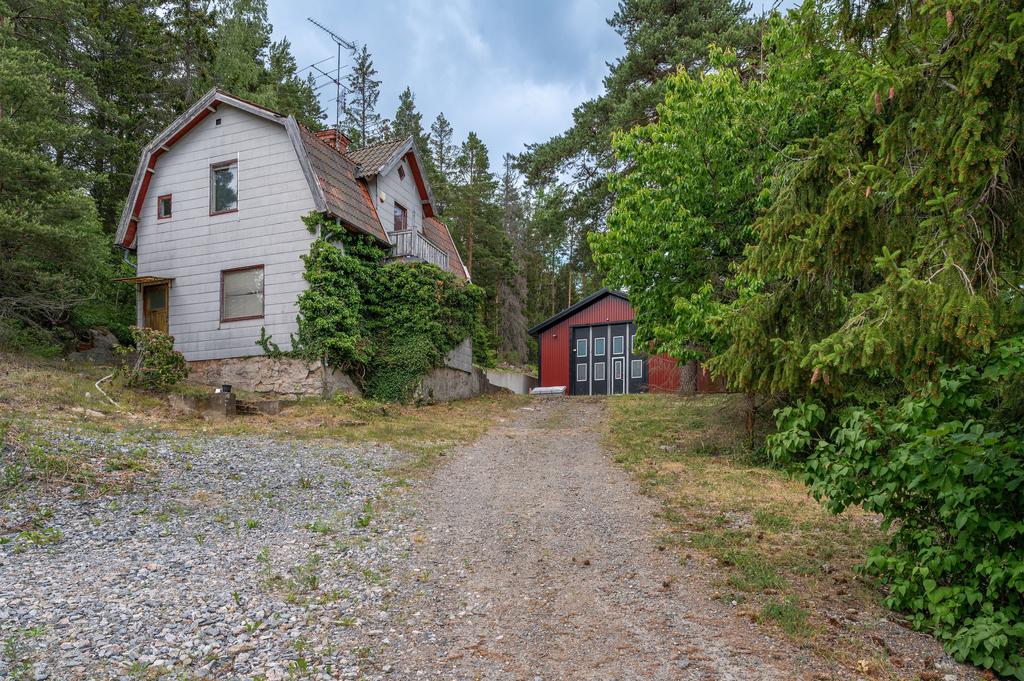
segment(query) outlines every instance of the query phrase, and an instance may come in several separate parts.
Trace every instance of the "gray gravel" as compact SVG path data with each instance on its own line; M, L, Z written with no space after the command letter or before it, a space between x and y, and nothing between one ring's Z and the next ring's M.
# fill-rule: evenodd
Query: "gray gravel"
M342 449L247 438L192 439L152 436L142 443L117 435L65 433L52 436L59 443L110 452L145 449L145 459L158 472L131 493L82 500L69 490L31 488L1 501L0 528L7 528L0 549L0 678L61 679L151 678L172 670L177 678L285 678L296 673L315 678L372 677L386 673L378 655L387 645L392 572L406 560L407 542L400 519L373 502L387 497L389 479L381 472L396 453L383 448ZM33 519L60 534L55 542L14 532Z
M689 679L746 680L803 678L802 651L729 612L728 607L712 599L706 576L695 566L681 566L672 551L658 551L655 542L657 504L639 493L636 485L599 445L603 403L591 400L537 400L454 458L417 492L422 537L414 552L419 584L406 592L408 625L396 632L391 660L403 678L512 679Z

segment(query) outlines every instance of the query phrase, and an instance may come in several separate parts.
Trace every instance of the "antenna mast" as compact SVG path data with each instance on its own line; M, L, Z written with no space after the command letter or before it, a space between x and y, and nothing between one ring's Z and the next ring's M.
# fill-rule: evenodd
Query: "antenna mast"
M336 114L335 129L340 132L340 117L344 102L342 91L341 70L341 50L343 46L350 52L355 52L356 48L355 44L343 38L313 18L307 17L307 21L323 31L336 43L337 49L337 56L335 74L332 76L318 68L315 64L311 67L334 82L336 86Z

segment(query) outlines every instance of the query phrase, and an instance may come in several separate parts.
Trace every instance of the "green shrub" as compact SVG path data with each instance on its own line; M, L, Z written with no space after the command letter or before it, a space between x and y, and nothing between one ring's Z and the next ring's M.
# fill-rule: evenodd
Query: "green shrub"
M888 543L870 552L864 570L881 578L888 587L887 606L910 613L914 627L934 632L958 660L971 662L1010 677L1024 679L1024 406L1024 335L1002 342L980 366L960 365L943 369L936 381L896 403L874 407L850 406L830 410L807 400L777 412L779 432L769 438L769 451L784 461L802 460L801 473L816 497L835 513L857 504L882 515L890 533Z
M349 373L369 398L387 401L409 400L417 384L431 368L442 366L445 354L478 329L482 289L459 281L451 274L433 265L386 262L386 252L369 237L349 234L316 214L306 217L306 224L320 231L321 237L315 240L308 255L304 256L305 277L309 285L299 298L298 332L293 351L310 360L320 361Z
M155 329L132 327L131 334L135 347L135 360L125 365L121 370L126 382L129 386L153 390L164 390L184 380L188 376L185 360L182 354L174 350L174 338Z

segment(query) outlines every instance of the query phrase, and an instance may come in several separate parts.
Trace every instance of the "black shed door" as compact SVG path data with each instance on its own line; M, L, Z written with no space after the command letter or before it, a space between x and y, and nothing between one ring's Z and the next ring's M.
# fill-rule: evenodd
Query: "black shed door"
M636 329L632 323L622 323L574 327L572 331L570 341L570 393L574 395L602 395L646 392L648 385L647 356L632 353L632 339Z
M586 395L591 394L590 387L591 374L590 370L591 358L591 327L580 327L572 330L570 354L570 380L572 388L571 394L580 395Z

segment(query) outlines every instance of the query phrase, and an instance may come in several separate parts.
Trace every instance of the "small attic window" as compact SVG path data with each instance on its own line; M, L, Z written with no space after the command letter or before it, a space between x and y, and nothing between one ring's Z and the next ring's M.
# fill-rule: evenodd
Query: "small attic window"
M404 166L400 165L398 167L398 173L400 180L404 180L405 178L405 171Z
M221 118L217 118L216 120L215 118L215 124L216 126L220 126L222 122L222 120Z
M172 217L172 194L159 196L157 202L157 219L166 219Z

